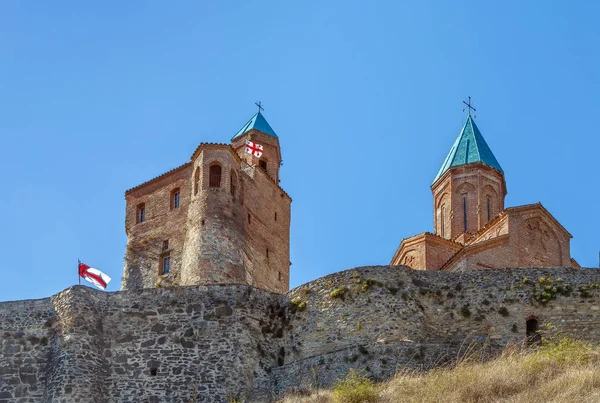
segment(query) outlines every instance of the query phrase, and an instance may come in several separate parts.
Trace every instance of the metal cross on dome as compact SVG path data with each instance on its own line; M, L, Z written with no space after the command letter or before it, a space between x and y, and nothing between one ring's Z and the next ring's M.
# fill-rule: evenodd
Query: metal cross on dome
M262 108L262 103L259 101L254 103L256 104L254 105L258 106L258 111L260 114L261 110L264 110L263 106Z
M464 104L467 105L468 109L468 115L471 116L471 109L476 112L476 109L472 106L471 102L471 98L472 97L468 96L468 102L463 101ZM463 110L464 112L464 109Z

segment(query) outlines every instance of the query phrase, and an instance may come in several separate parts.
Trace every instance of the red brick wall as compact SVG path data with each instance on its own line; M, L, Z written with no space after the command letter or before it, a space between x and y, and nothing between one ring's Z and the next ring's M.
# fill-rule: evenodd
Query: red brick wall
M466 199L466 209L467 223L466 232L474 234L504 209L504 199L506 192L503 174L480 163L475 163L452 168L445 173L437 182L432 185L432 190L434 201L434 230L436 234L447 239L455 239L465 231L464 222L464 199ZM488 199L490 200L489 219L488 218ZM442 224L442 215L445 219ZM445 212L441 212L445 206Z
M465 249L457 260L448 264L446 269L451 271L462 270L496 268L558 267L560 266L567 267L571 266L570 257L570 236L551 219L547 215L541 207L531 207L520 211L508 210L508 216L482 234Z
M122 284L122 289L134 289L154 287L159 283L159 273L161 257L166 252L162 250L164 240L169 240L169 251L171 259L171 273L163 278L168 283L178 276L181 269L182 253L185 236L185 225L191 194L189 177L191 173L190 164L185 166L166 175L146 185L128 192L126 196L126 216L125 225L128 238ZM171 191L176 188L180 188L180 208L171 209ZM137 206L143 202L145 206L145 221L137 224Z
M247 165L228 145L202 145L194 154L194 160L182 168L127 193L127 205L126 224L128 240L122 289L134 289L176 284L246 283L277 292L289 290L289 263L290 198L276 183L279 167L279 152L277 140L273 138L277 148L254 135L265 147L265 155L270 158L266 173L260 168ZM159 271L164 239L168 239L171 258L171 274L161 276ZM221 167L220 187L210 187L210 168L213 164ZM181 208L170 210L170 197L172 188L180 187ZM139 203L146 203L146 223L136 223L136 208ZM231 194L232 177L235 184L235 195ZM198 186L196 191L196 171L198 175ZM247 155L241 147L241 156Z

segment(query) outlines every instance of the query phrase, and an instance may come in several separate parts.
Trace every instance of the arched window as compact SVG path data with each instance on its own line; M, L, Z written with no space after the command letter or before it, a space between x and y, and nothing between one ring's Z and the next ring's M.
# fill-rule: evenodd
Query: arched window
M487 221L490 221L491 217L491 200L489 196L487 198Z
M236 175L233 169L230 172L230 194L235 198L236 195L237 179Z
M146 204L142 203L138 205L136 209L136 222L139 223L143 222L146 220L145 213L145 205Z
M198 193L200 177L200 167L197 167L195 171L194 178L194 195L196 195Z
M222 170L220 165L212 165L209 169L209 187L213 188L217 188L220 187L221 183L221 172Z
M171 191L170 209L175 209L180 207L180 188L176 188Z

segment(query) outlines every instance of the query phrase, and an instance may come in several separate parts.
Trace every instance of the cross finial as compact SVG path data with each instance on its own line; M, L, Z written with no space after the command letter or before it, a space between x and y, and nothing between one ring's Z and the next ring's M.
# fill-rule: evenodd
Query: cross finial
M260 111L265 109L262 107L262 103L259 101L254 103L256 104L254 105L258 106L258 109L259 113L262 112Z
M472 97L468 96L468 102L463 101L464 104L467 105L468 109L468 115L471 116L471 108L474 112L475 111L477 110L473 107L472 106L471 102L471 98ZM464 112L464 109L463 110Z

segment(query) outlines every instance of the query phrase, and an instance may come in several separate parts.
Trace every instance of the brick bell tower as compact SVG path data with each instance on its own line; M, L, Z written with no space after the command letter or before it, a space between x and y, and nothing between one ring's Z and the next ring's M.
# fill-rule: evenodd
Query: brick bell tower
M465 240L472 234L477 232L499 213L504 210L504 200L507 193L503 170L481 134L470 113L459 135L455 141L431 186L434 203L434 233L440 237L464 244Z
M276 292L286 292L289 288L289 273L290 261L289 242L291 199L279 185L279 172L281 161L279 138L259 110L233 137L230 144L201 143L186 164L126 192L127 207L126 228L128 239L122 289L134 289L166 286L234 283L251 285ZM247 139L264 147L260 158L246 152Z

